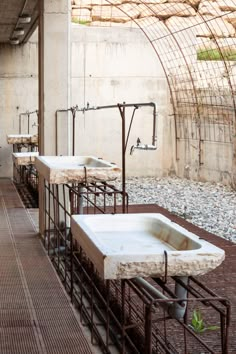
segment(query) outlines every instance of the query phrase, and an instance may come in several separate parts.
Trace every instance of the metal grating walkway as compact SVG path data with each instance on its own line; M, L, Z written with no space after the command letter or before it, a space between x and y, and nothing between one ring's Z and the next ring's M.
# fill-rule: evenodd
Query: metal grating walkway
M35 228L31 220L30 215L24 207L12 182L7 179L0 179L0 354L31 354L38 353L42 354L49 353L56 354L93 353L84 334L69 300L42 246Z

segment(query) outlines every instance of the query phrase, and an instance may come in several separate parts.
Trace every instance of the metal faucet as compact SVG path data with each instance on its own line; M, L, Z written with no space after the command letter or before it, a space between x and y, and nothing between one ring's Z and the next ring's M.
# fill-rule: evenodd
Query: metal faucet
M157 148L157 143L156 145L157 139L156 133L157 119L157 112L155 103L152 102L148 104L153 107L153 126L152 131L153 129L152 136L152 140L151 144L141 144L141 141L139 137L137 139L136 145L131 146L130 153L130 155L132 155L135 149L144 150L156 150Z
M27 110L26 112L22 113L19 114L19 134L23 133L21 131L21 127L22 123L21 125L22 121L21 123L23 117L26 116L28 121L27 123L28 129L28 135L30 132L30 117L31 115L36 113L36 114L38 118L38 110L32 111L31 112Z
M130 155L132 155L136 147L137 148L140 146L141 142L140 138L138 137L137 139L136 146L134 145L132 145L130 151Z
M132 155L135 149L144 150L156 150L157 148L156 144L152 145L148 144L141 144L141 141L139 137L137 139L136 145L132 145L130 151L130 155ZM155 141L156 143L156 139L155 137Z

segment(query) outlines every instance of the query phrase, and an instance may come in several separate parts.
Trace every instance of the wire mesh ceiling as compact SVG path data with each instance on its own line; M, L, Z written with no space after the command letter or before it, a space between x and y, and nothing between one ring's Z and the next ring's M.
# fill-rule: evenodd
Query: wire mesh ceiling
M152 46L163 68L168 84L171 97L176 131L176 139L193 139L201 143L207 141L231 144L235 133L235 115L236 99L235 95L236 79L236 0L219 0L215 1L203 0L135 0L131 1L113 0L74 0L72 4L72 21L80 24L92 26L116 26L140 28ZM199 164L201 164L201 157L199 152Z

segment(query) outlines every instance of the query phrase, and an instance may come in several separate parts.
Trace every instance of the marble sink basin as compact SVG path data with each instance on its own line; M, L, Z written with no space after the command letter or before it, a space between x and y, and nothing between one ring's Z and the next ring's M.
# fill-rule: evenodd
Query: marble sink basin
M10 144L38 144L38 135L26 134L10 134L8 135L7 136L7 143Z
M19 153L13 153L12 156L13 162L15 165L16 166L24 166L31 165L35 163L35 157L39 155L39 153L37 152L21 152Z
M73 215L71 223L72 234L104 279L115 279L141 277L157 277L164 276L165 272L165 260L164 251L167 251L167 274L171 276L180 276L201 275L206 273L220 265L223 260L225 255L223 250L211 244L176 224L160 214L123 214L107 215Z
M108 162L104 160L91 156L41 156L36 158L35 164L36 168L41 175L51 184L76 183L83 183L87 181L89 183L101 181L111 181L117 179L121 173L121 169L114 164Z

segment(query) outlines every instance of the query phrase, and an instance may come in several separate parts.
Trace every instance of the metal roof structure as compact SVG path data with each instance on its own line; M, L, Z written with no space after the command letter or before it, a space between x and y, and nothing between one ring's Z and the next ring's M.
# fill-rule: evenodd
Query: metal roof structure
M38 0L2 0L0 3L0 43L9 43L12 38L16 38L15 31L16 29L20 29L24 31L24 33L18 37L20 43L27 41L37 25L38 11ZM26 23L28 22L30 18L30 22Z

